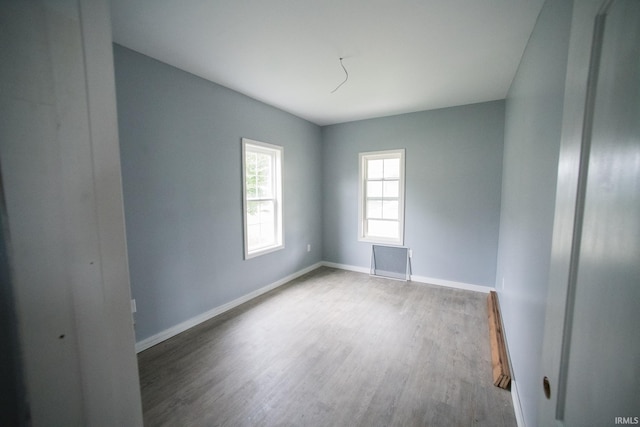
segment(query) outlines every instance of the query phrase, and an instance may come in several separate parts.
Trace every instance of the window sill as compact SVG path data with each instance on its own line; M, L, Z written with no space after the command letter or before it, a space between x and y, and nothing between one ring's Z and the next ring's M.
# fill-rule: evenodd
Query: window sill
M284 249L284 244L280 244L282 245L268 247L258 250L249 253L245 252L244 259L247 260L253 258L270 253Z
M370 237L359 237L358 241L363 242L377 244L395 246L401 246L405 245L403 240L395 239L390 239Z

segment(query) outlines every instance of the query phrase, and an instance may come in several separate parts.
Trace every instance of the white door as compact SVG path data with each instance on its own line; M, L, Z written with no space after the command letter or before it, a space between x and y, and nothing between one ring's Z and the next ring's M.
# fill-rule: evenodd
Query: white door
M548 310L545 334L545 351L542 370L548 381L546 397L543 377L540 382L540 425L597 426L640 424L640 0L615 0L611 2L574 2L574 17L568 69L563 137L559 169L559 180Z

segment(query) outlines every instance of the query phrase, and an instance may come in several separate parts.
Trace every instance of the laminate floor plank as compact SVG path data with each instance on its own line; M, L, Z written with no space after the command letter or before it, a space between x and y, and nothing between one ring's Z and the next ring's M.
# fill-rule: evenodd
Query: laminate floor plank
M323 267L140 353L139 364L145 426L476 426L507 427L516 425L510 393L493 386L485 294L414 283L375 278L362 274Z

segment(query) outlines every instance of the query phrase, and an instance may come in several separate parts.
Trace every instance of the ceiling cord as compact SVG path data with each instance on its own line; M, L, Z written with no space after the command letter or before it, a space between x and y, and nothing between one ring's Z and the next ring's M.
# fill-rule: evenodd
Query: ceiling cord
M345 79L332 91L330 92L332 93L336 92L344 83L346 83L349 78L349 75L347 70L342 62L344 58L341 57L340 59L339 57L340 63L345 73Z

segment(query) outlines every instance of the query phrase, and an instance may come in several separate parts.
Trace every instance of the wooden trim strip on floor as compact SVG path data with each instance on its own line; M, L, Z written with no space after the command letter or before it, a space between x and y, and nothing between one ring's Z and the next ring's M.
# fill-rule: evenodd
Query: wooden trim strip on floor
M497 294L495 291L491 291L488 296L488 309L489 331L492 359L493 382L495 386L508 390L511 382L511 376L506 348L504 336L502 328L502 323Z

